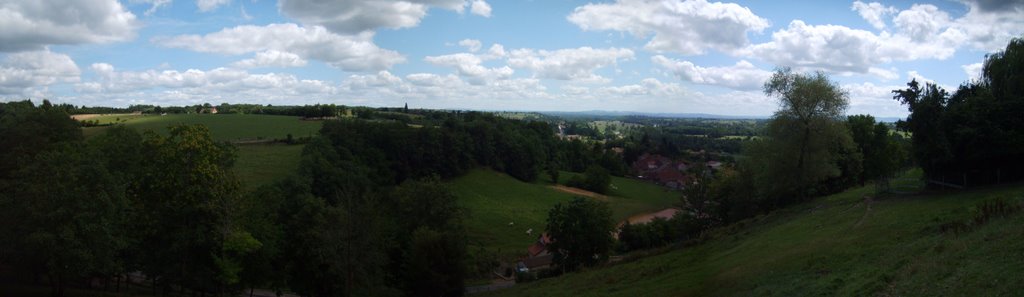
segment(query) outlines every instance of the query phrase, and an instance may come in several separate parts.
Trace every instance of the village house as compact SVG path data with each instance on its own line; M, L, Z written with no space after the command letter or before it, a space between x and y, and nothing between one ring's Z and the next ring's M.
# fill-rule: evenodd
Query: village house
M538 269L550 267L554 256L547 250L547 245L551 243L551 239L546 232L539 236L536 242L527 248L528 255L520 261L519 266L520 270Z
M690 166L684 161L674 161L664 156L645 153L633 164L631 168L638 178L652 181L658 184L674 189L682 189L694 179L686 173Z

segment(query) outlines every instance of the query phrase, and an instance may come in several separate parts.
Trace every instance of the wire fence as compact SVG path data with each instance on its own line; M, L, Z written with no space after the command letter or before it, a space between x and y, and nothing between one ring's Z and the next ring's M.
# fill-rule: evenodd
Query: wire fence
M911 174L907 171L898 176L882 178L876 181L876 193L884 193L905 195L919 193L929 188L934 189L963 190L976 187L1002 184L1020 181L1024 178L1024 170L1017 168L995 168L986 170L950 171L932 174L926 177L919 174Z
M1019 168L994 168L983 170L953 171L942 172L933 174L925 180L928 184L937 187L956 189L961 190L981 186L995 185L1018 181L1024 178L1024 171Z

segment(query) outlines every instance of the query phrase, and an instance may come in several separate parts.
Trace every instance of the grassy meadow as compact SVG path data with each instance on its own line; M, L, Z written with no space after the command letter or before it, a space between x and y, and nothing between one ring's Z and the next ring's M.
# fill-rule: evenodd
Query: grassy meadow
M293 116L234 114L170 114L166 115L113 115L97 117L89 120L97 120L101 123L115 122L120 117L120 123L139 131L152 130L166 135L168 126L179 124L202 124L210 128L214 139L220 141L229 141L284 138L290 133L295 137L313 136L318 132L321 126L321 121L305 121ZM107 128L106 126L82 128L86 137L101 133Z
M489 294L493 296L775 296L892 296L981 295L996 296L1015 295L1024 292L1024 223L1024 212L993 217L985 223L959 231L949 231L946 226L973 221L979 212L979 204L996 198L1018 204L1024 202L1024 183L960 192L951 192L904 196L881 196L868 201L863 197L875 194L872 186L857 188L763 215L717 230L703 243L605 267L517 286Z
M151 130L166 135L168 126L179 124L202 124L209 128L214 139L218 141L236 141L262 139L283 139L290 133L295 137L316 136L321 126L321 121L305 121L293 116L232 114L171 114L163 116L157 115L106 115L90 118L102 124L111 123L123 124L140 132ZM293 172L297 168L303 145L289 145L275 143L271 144L238 144L238 156L234 169L246 189L251 189L277 180ZM109 126L83 127L83 134L88 137L102 133Z
M279 143L261 144L238 145L238 155L233 169L245 188L250 189L279 180L296 171L298 167L304 145L290 145Z
M629 217L637 214L655 212L678 204L681 192L672 190L649 182L630 178L612 176L608 197L609 202L613 212L613 219L616 221L622 221ZM559 175L559 183L564 184L572 177L581 174L579 173L561 171ZM540 179L546 179L545 175Z
M470 216L466 224L470 235L471 243L479 244L491 249L500 250L500 254L522 254L544 229L548 212L556 203L571 201L574 195L550 188L545 182L529 183L522 182L502 173L483 169L475 169L466 175L450 181L451 188L458 197L463 206L469 210ZM636 214L657 211L674 205L678 200L678 192L669 191L657 185L625 178L613 177L612 184L618 188L602 199L608 201L613 211L613 219L619 221ZM563 172L561 176L566 178L573 173ZM534 229L531 236L525 232L530 229Z

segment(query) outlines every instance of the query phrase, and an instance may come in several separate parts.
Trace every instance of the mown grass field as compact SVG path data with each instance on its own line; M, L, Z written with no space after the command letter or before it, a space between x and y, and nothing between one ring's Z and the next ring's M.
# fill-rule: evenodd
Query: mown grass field
M284 139L289 132L296 138L316 135L321 126L321 121L304 121L292 116L236 114L171 114L163 116L155 115L129 116L103 116L91 119L105 123L121 118L121 123L139 131L152 130L166 135L168 126L179 124L201 124L210 128L214 139L220 141L228 141L262 139ZM86 137L97 134L109 127L83 127L83 132Z
M873 194L873 186L862 187L778 211L717 230L711 238L700 244L629 262L520 285L489 294L495 296L869 296L1013 296L1024 291L1024 212L995 218L963 232L941 231L944 224L972 221L980 202L1001 198L1018 204L1024 202L1024 183L968 191L909 196L883 196L866 203L864 196Z
M636 214L654 212L670 207L674 206L680 202L679 198L682 192L672 190L649 182L630 178L618 177L613 176L610 187L609 198L609 202L613 212L613 219L618 222ZM564 184L571 178L579 173L562 171L559 175L559 183Z
M304 121L292 116L225 114L212 115L208 114L182 114L180 115L111 115L89 118L104 123L117 122L140 132L151 130L166 135L168 126L179 124L202 124L209 128L214 139L218 141L231 141L261 139L283 139L290 133L295 137L316 136L321 126L321 121ZM234 168L236 174L242 182L244 188L251 189L277 180L296 170L303 145L267 144L246 144L238 146L238 156ZM102 133L108 126L83 128L83 134L88 137Z
M469 210L470 216L466 223L471 242L495 250L504 255L523 254L528 247L544 229L548 211L557 203L570 201L574 195L549 188L545 182L529 183L522 182L502 173L484 169L478 169L449 182L463 207ZM670 207L678 201L676 192L668 191L657 185L623 178L613 178L613 182L618 188L607 199L614 213L614 218L617 222L637 213L650 212ZM531 236L525 232L530 229L534 229ZM565 172L562 176L572 174Z
M254 144L237 146L238 154L233 170L243 184L243 188L252 189L263 185L272 183L296 172L304 145L290 145L279 143L272 144Z

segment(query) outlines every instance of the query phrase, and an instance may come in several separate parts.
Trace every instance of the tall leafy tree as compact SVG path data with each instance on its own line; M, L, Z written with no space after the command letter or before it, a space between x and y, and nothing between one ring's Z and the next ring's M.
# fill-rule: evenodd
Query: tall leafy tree
M606 202L578 197L567 203L560 203L556 205L549 211L546 230L553 243L547 245L548 250L554 255L553 262L563 271L573 271L583 266L593 266L606 261L614 241L612 233L615 226L611 218L611 211Z
M934 84L926 84L923 90L917 80L913 80L907 84L908 88L893 91L895 99L908 106L910 113L906 122L912 134L912 146L914 158L922 168L927 176L936 176L953 158L943 121L948 93Z
M870 115L854 115L848 117L847 124L854 142L859 150L863 155L863 173L856 177L862 185L867 181L889 177L898 169L903 158L903 153L899 141L902 137L896 134L891 134L888 126L884 123L878 122Z
M143 139L144 172L132 193L138 208L140 225L134 228L138 231L139 247L142 251L143 270L149 275L161 277L164 281L174 283L198 291L212 292L225 290L227 285L237 282L236 254L246 252L258 246L237 223L240 188L239 182L229 169L233 163L235 151L230 144L213 142L207 127L180 125L170 127L167 137L149 131Z
M450 296L462 294L466 272L467 242L463 221L466 215L466 210L459 206L456 196L434 175L428 178L405 182L392 192L391 198L395 204L392 208L398 228L396 236L398 247L402 256L398 276L406 282L404 287L409 295Z
M764 86L765 94L779 98L780 108L773 116L767 127L767 140L756 143L750 155L760 165L758 183L777 204L789 203L792 198L801 199L816 193L817 184L829 178L839 176L841 172L839 161L844 147L853 147L848 130L842 125L842 119L848 104L848 94L821 72L807 74L795 73L786 67L776 71Z
M42 271L47 275L55 296L62 296L67 283L91 276L112 276L122 271L121 252L126 248L124 218L128 206L123 186L107 171L105 166L81 143L66 143L37 154L34 159L18 172L17 187L11 192L13 201L5 201L7 215L13 215L21 220L14 225L8 226L16 229L5 237L14 247L14 262L20 264L24 271Z

